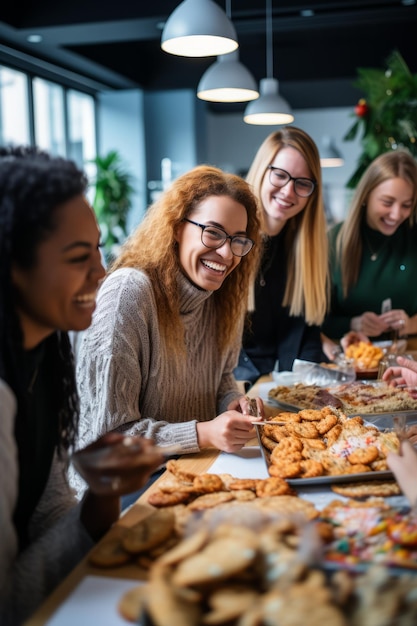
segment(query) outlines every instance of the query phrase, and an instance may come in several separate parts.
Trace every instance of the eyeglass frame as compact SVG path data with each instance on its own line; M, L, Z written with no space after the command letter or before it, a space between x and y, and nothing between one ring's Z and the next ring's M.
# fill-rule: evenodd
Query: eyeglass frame
M313 179L306 177L294 177L290 175L287 171L282 168L277 167L272 165L268 165L267 170L269 170L269 180L270 184L276 188L280 189L286 186L291 180L294 181L294 190L297 196L304 198L310 197L314 192L317 186L317 181ZM302 181L308 181L312 183L313 187L311 191L308 195L303 196L298 193L296 189L296 183L301 180ZM288 176L288 180L282 185L278 186L273 183L271 179L271 173L277 170L282 171Z
M233 255L242 258L248 254L253 248L255 244L253 240L246 236L234 235L235 236L230 235L222 228L208 224L202 224L189 219L190 218L183 218L183 221L190 223L197 226L201 228L201 241L204 246L209 249L218 249L224 245L229 238L230 242L230 248ZM204 243L203 238L203 234L206 228L213 228L224 233L225 237L223 241L217 246L208 246ZM249 250L242 255L236 254L233 250L233 240L243 238L252 243L252 245Z

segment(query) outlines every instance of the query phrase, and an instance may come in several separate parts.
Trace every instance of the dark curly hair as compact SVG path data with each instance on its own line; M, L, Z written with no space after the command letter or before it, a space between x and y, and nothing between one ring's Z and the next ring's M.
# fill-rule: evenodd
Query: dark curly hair
M14 290L11 278L12 264L26 270L36 264L38 246L53 233L56 227L55 217L57 208L78 195L85 193L88 184L85 174L71 161L50 155L33 147L2 147L0 151L0 365L0 376L9 384L16 396L18 409L16 424L25 423L25 414L28 410L25 391L18 365L23 353L23 336L14 304ZM68 334L58 330L46 343L47 353L46 357L52 366L53 376L50 387L59 420L59 432L58 451L68 450L74 443L78 426L79 404L76 387L73 357Z

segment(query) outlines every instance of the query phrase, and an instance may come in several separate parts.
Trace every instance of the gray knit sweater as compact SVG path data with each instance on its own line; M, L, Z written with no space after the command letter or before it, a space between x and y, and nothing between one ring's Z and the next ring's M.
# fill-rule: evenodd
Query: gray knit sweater
M81 411L79 448L86 445L108 431L116 430L153 438L159 445L178 444L185 454L199 451L196 428L196 421L207 421L226 410L231 401L240 396L233 374L239 351L239 341L231 349L220 354L216 342L216 327L212 292L198 289L182 273L178 277L181 318L185 331L187 354L180 363L168 352L159 332L156 304L151 281L143 271L125 267L109 275L100 288L92 325L83 335L79 345L77 357L77 380L81 403ZM71 474L71 482L82 493L82 481L77 475Z

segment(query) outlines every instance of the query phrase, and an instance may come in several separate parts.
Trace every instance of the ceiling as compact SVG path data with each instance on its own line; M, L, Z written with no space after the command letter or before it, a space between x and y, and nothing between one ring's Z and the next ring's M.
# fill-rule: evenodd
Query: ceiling
M169 55L160 49L162 25L181 0L72 0L64 5L54 0L23 1L4 3L0 11L0 62L10 61L20 68L30 60L27 55L37 56L36 66L48 74L54 64L65 68L59 73L69 84L75 77L74 73L82 76L86 89L118 89L139 87L145 90L196 89L200 78L214 58L192 59ZM281 93L296 108L351 106L361 94L353 85L358 67L383 67L387 57L394 48L399 50L413 73L417 73L417 54L415 41L417 29L417 4L412 0L273 0L273 75L279 79ZM251 71L257 81L266 76L265 0L215 0L230 15L238 35L241 62ZM215 111L234 110L246 105L210 105ZM29 43L27 37L34 34L42 36L42 43Z

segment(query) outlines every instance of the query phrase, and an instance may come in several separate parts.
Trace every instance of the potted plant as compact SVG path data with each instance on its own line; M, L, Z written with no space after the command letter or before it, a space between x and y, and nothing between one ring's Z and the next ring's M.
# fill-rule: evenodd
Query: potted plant
M125 167L122 159L118 151L112 150L103 156L98 156L91 161L96 165L95 194L93 205L101 231L105 258L108 263L117 255L118 248L127 236L127 218L131 203L133 191L132 181L133 177Z

